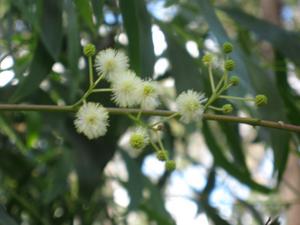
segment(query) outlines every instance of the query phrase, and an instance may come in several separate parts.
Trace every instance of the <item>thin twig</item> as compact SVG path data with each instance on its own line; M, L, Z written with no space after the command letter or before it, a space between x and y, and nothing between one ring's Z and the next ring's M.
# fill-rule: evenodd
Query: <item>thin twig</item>
M230 122L241 123L250 125L255 126L259 126L278 129L283 130L295 132L300 132L300 126L291 124L288 124L281 121L275 121L263 120L255 118L245 117L240 117L225 115L219 115L205 113L202 118L205 120L210 120L226 122ZM0 111L36 111L44 112L42 111L55 112L76 112L79 106L68 106L46 105L20 104L0 104ZM153 116L157 116L168 117L173 115L177 112L165 110L143 110L136 108L106 108L109 113L117 115L137 114L142 111L142 115Z

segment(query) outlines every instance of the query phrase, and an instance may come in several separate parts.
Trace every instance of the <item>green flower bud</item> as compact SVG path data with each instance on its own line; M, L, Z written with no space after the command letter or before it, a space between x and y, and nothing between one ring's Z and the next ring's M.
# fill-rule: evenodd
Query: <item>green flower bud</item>
M175 170L176 168L176 164L174 160L167 160L165 164L165 167L167 171L171 171L170 172Z
M229 113L233 111L233 108L231 104L225 104L225 106L224 104L222 108L223 112L224 113Z
M238 85L240 81L240 78L237 76L231 76L229 80L229 84L230 83L234 86Z
M224 65L224 69L228 71L232 71L235 67L235 63L234 60L230 59L229 59L225 61Z
M268 102L268 98L264 95L257 95L255 98L255 105L258 106L262 106L267 104Z
M223 45L223 51L225 54L229 54L230 53L233 51L233 45L229 42L225 42Z
M157 159L161 161L166 161L168 158L168 152L165 150L161 150L157 152L156 155Z
M85 44L83 51L85 56L90 57L94 55L95 55L96 51L96 49L94 45L92 44L87 44L86 46Z
M144 148L145 148L149 141L149 139L145 131L141 129L139 129L131 135L129 142L130 146L134 149L140 150Z
M206 65L210 64L211 62L212 64L213 56L211 54L207 53L202 57L203 64L204 63Z

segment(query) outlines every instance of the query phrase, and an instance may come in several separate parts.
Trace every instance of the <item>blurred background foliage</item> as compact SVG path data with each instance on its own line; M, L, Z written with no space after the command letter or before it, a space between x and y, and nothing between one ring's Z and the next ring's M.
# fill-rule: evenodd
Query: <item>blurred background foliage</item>
M95 142L75 133L72 113L0 112L0 224L6 225L23 224L81 224L85 225L136 224L215 224L219 225L238 224L264 224L269 216L280 216L282 223L296 225L300 220L292 220L300 209L295 207L299 200L300 187L299 150L299 137L295 134L276 130L225 123L203 122L202 126L193 125L185 127L175 121L166 124L163 141L178 164L178 169L173 173L164 172L162 164L155 160L151 148L141 153L129 151L124 143L130 120L119 116L111 116L109 133ZM95 44L98 50L111 47L125 50L130 58L130 67L143 77L153 76L161 82L163 95L161 108L170 108L174 99L174 94L190 88L210 93L206 70L200 59L207 50L222 58L219 46L226 41L234 43L235 50L232 56L237 63L236 73L241 79L241 85L229 91L234 95L245 96L263 93L269 97L269 105L259 110L248 104L235 102L235 115L248 116L300 124L299 97L300 33L299 0L251 0L247 1L235 0L109 0L0 0L0 99L1 103L72 104L81 96L88 85L86 60L82 56L82 46L90 42ZM94 96L90 99L111 107L109 95Z

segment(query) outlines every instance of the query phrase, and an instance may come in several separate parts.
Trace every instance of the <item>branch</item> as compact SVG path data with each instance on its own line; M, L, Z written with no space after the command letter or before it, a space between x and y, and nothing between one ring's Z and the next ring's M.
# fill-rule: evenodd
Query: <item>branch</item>
M278 129L283 130L294 132L300 132L300 126L295 125L291 124L287 124L281 121L276 121L278 122L273 121L263 120L255 118L245 117L240 117L224 115L218 115L205 113L203 116L203 120L210 120L228 122L232 122L246 124L254 126L259 126ZM21 104L0 104L0 111L24 111L57 112L76 112L78 107L70 106L43 105ZM144 110L133 108L106 108L110 114L122 115L133 114L137 114L141 112L143 115L154 116L158 116L167 117L172 115L177 112L165 110Z

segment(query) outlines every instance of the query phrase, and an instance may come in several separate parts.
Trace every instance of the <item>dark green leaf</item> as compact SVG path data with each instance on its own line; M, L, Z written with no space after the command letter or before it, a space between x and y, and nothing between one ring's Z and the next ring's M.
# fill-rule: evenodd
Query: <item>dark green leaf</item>
M67 29L67 53L68 63L70 70L68 71L70 87L70 100L74 100L75 95L77 90L78 90L79 80L79 71L78 66L80 54L81 53L80 48L80 33L79 29L77 12L74 5L72 0L69 0L65 1L65 7L67 14L67 20L68 24Z
M185 45L177 41L168 31L166 27L164 28L166 38L168 45L167 54L171 64L171 70L170 72L174 78L177 91L181 92L191 88L195 90L204 90L204 83L200 81L206 79L205 74L201 73L200 72L197 65L192 57L188 53L183 46Z
M129 175L129 179L127 184L128 190L131 200L130 207L133 207L133 209L138 206L143 210L147 212L148 216L153 220L155 220L159 224L170 225L174 224L174 223L171 217L164 207L164 202L160 193L156 186L153 185L150 180L141 173L140 169L131 157L124 151L120 151L124 160L125 160ZM146 199L142 198L142 193L144 189L148 189L150 196Z
M53 62L54 62L52 58L44 46L41 41L39 41L36 47L32 63L31 63L29 75L25 77L21 81L12 97L11 97L10 101L13 102L17 102L21 100L31 94L38 89L41 82L46 78L48 74L51 70Z
M41 24L41 38L45 47L54 59L57 59L61 49L62 38L63 34L62 23L62 5L63 1L59 0L55 0L47 1L49 0L44 0L43 3L43 14Z
M229 15L234 21L238 21L238 24L242 26L255 33L258 37L267 41L271 43L274 48L275 48L285 56L291 60L299 66L300 66L300 60L299 56L300 48L300 43L299 41L300 37L300 33L293 32L285 30L271 23L255 17L248 14L236 8L227 8L220 8Z
M269 193L273 190L256 182L252 180L251 176L246 172L242 170L233 163L228 160L225 156L223 151L218 143L217 139L214 136L209 126L208 127L208 122L204 121L203 124L203 131L202 129L205 139L205 140L210 150L210 151L214 158L216 165L216 166L220 166L222 168L228 173L234 177L241 182L247 185L253 189L260 192L265 193Z
M95 32L95 27L93 21L93 15L92 8L90 4L90 0L75 0L76 8L79 13L81 17L88 26L89 27L91 31Z
M152 39L151 26L151 22L149 14L146 8L145 0L130 0L126 1L119 1L122 15L124 22L124 26L128 37L129 43L129 50L130 64L137 74L142 77L147 77L152 76L155 59L153 44Z

